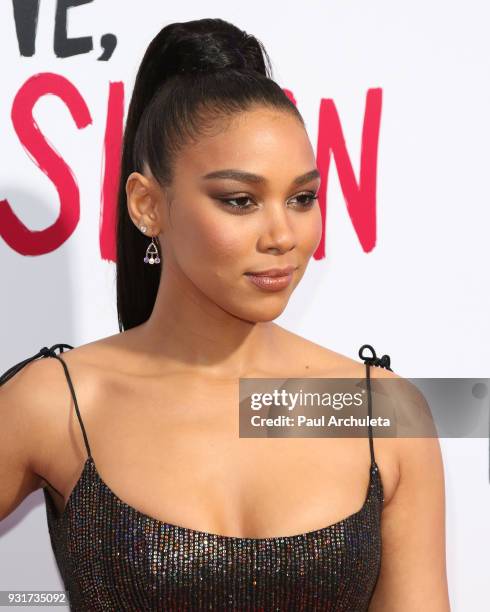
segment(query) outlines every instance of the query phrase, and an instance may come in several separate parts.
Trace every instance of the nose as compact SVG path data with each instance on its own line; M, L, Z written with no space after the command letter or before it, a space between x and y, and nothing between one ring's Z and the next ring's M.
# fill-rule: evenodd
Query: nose
M266 252L276 252L283 253L288 251L295 247L296 243L296 236L289 217L287 209L285 209L283 202L276 204L264 207L264 215L261 220L261 232L259 240L259 250Z

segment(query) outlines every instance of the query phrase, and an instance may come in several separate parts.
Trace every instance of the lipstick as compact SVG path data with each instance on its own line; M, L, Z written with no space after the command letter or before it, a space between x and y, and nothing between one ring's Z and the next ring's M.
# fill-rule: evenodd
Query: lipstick
M289 266L282 269L277 268L256 272L249 272L244 274L250 279L250 281L260 288L269 291L279 291L285 289L291 282L293 278L293 273L296 268L295 266Z

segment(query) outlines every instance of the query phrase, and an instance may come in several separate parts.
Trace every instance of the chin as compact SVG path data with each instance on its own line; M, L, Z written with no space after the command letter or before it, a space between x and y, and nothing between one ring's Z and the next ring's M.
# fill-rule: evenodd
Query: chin
M235 316L252 323L265 322L273 321L283 313L287 304L285 303L276 307L270 307L263 306L262 308L259 300L255 305L247 309L242 308L234 312Z

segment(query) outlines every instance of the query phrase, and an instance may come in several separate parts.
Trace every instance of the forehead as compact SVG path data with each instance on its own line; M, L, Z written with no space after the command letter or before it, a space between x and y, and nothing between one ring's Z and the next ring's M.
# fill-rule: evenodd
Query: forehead
M198 141L187 146L179 154L175 169L175 177L184 177L188 178L192 175L202 176L214 170L231 167L257 173L272 178L298 175L302 170L306 172L316 165L315 156L308 136L301 122L293 115L285 111L261 108L240 113L225 121L215 129L212 135L201 136Z

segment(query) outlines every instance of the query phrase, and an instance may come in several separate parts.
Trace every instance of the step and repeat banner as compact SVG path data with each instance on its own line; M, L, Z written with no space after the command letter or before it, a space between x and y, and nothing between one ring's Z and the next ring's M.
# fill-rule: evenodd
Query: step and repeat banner
M249 2L245 6L222 1L166 3L156 0L3 0L0 4L1 95L0 100L0 255L2 298L0 305L0 371L45 347L61 342L76 346L117 332L114 221L119 153L124 122L137 68L150 39L167 23L219 16L261 39L271 59L275 80L286 90L303 115L323 178L319 201L323 214L323 236L307 271L277 323L311 340L357 360L360 345L370 342L379 355L389 354L393 370L402 377L490 378L489 185L490 142L490 5L483 1L361 1ZM441 438L446 480L447 566L452 611L482 612L490 607L488 558L490 493L488 436ZM35 491L0 526L0 589L62 589L50 546L42 491Z

